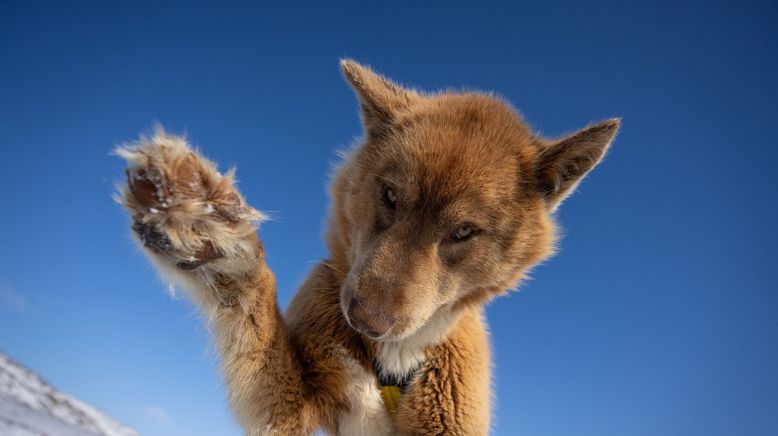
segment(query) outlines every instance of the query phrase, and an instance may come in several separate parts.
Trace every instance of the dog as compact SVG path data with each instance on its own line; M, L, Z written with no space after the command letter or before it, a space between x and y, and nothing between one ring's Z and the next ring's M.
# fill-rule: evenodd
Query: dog
M353 60L342 60L342 72L358 96L365 137L344 158L331 183L332 205L326 237L329 256L314 267L283 315L277 306L274 276L268 267L256 229L265 216L247 204L235 186L233 172L222 174L182 138L158 129L154 135L117 148L116 153L127 161L127 181L116 196L130 214L136 240L162 275L185 289L204 314L214 333L232 409L247 434L303 435L321 430L343 435L441 434L464 435L488 434L490 427L490 350L483 310L484 303L517 287L530 269L553 254L557 237L554 212L588 172L601 161L619 129L620 119L606 120L559 139L545 139L532 132L514 108L500 98L477 92L424 93L405 88Z

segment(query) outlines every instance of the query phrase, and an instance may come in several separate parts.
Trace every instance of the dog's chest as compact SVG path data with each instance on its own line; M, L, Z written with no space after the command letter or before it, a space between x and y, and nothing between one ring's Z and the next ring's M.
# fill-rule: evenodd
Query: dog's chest
M374 376L367 371L351 358L346 358L349 384L347 390L348 408L341 413L339 423L338 434L343 436L358 435L393 435L393 427L392 420L386 409Z

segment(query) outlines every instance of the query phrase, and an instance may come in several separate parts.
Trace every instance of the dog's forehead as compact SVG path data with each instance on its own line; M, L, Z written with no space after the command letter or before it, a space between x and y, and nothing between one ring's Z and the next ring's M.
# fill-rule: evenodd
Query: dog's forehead
M412 108L398 119L398 131L402 152L413 154L418 158L436 161L454 159L449 165L461 164L475 167L491 164L491 160L496 160L514 156L531 141L532 134L516 111L506 103L491 96L479 94L445 94L429 98Z
M514 192L513 187L523 174L522 161L531 140L531 133L514 110L501 101L489 96L477 94L452 94L434 97L407 114L398 121L399 130L396 142L388 151L388 157L394 170L400 172L403 178L429 195L441 196L470 194L474 197L496 198Z

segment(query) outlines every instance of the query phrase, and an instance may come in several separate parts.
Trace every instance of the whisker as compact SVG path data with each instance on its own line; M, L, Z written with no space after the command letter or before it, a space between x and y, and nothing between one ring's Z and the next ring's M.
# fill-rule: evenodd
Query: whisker
M394 180L386 176L374 173L372 173L368 172L367 174L378 178L389 182L396 187L401 187L401 184Z
M346 275L345 272L338 268L333 265L323 261L319 261L319 263L331 269L344 275Z

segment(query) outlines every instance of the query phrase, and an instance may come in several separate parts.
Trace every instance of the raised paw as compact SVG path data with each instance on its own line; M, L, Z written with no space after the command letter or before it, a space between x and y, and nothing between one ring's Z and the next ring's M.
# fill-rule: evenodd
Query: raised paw
M223 175L218 172L215 165L190 148L183 138L168 134L159 128L152 138L141 138L138 142L117 148L116 153L128 162L126 185L120 188L118 199L128 210L133 219L132 228L138 240L155 256L172 263L182 270L192 270L207 264L226 272L245 269L255 262L260 250L256 235L256 227L263 217L259 212L248 206L234 185L233 171Z

